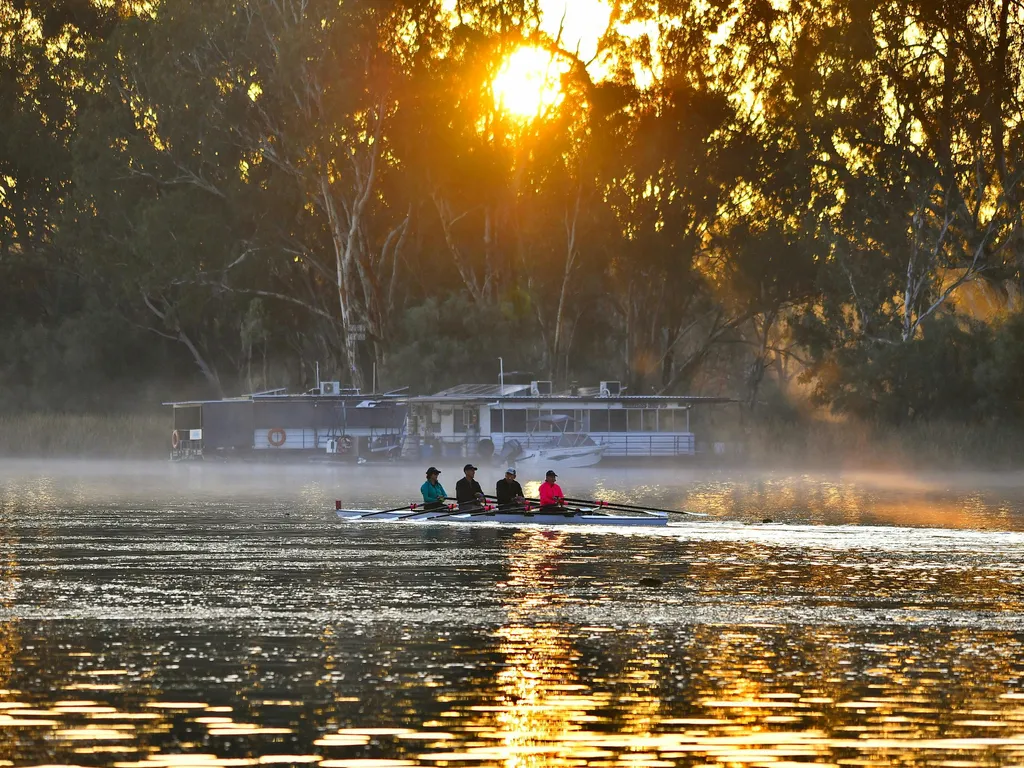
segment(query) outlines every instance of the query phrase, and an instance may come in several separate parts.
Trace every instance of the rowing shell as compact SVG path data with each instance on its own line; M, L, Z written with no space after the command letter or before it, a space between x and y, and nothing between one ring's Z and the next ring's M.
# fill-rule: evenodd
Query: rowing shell
M363 522L427 522L435 519L439 522L466 523L497 523L509 525L541 525L545 526L588 525L644 527L668 525L667 514L649 513L645 516L613 515L585 509L569 514L499 512L479 513L451 513L445 510L414 515L410 511L382 512L372 509L337 509L337 515L344 520Z

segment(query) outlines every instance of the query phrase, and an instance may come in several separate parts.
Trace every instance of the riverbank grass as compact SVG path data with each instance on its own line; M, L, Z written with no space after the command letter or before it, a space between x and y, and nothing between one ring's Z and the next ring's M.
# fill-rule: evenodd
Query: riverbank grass
M170 418L167 412L135 414L110 414L106 415L33 412L34 413L0 414L0 456L28 458L38 457L119 458L135 458L140 459L167 458L170 447Z

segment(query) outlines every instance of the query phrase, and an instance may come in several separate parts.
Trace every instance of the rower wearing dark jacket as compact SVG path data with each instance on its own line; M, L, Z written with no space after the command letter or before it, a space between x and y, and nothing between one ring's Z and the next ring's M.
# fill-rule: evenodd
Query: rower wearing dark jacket
M516 480L516 469L511 467L506 470L504 478L498 480L496 486L496 497L498 508L518 508L524 506L525 500L522 487Z
M485 498L481 487L475 478L476 467L471 464L466 464L464 468L465 476L456 483L456 497L460 510L477 510L482 509Z

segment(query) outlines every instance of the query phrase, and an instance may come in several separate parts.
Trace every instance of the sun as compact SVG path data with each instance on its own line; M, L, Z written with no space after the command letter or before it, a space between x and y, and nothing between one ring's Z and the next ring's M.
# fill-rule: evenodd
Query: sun
M540 116L551 108L559 106L564 97L561 86L561 77L568 69L568 64L540 47L526 46L519 48L507 57L493 80L492 88L497 108L515 117L528 120Z

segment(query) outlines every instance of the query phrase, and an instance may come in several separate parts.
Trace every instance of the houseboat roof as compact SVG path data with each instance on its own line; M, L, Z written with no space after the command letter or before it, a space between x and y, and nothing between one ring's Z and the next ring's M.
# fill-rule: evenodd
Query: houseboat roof
M472 400L507 402L546 402L562 400L569 402L649 402L653 403L674 402L690 404L716 404L737 402L736 398L713 396L664 395L615 395L601 394L598 387L580 387L575 390L565 390L543 395L533 395L530 384L463 384L443 390L432 395L409 397L410 402L442 402L454 400L474 401Z
M323 395L310 393L292 394L281 391L271 393L255 393L247 395L214 399L162 402L163 406L191 406L218 403L277 402L306 402L313 401L329 403L340 403L355 407L374 407L385 404L405 404L410 398L406 395L382 394L359 394L345 393L337 395Z
M461 401L514 402L547 402L563 400L568 403L597 402L711 404L717 404L738 402L735 398L718 396L602 394L598 387L585 387L535 395L530 384L461 384L430 395L414 396L393 393L363 394L344 392L334 395L322 395L314 392L294 394L282 389L223 398L163 402L163 406L193 406L220 403L287 402L311 402L338 403L353 407L374 407L380 405Z

